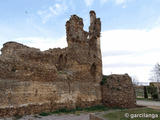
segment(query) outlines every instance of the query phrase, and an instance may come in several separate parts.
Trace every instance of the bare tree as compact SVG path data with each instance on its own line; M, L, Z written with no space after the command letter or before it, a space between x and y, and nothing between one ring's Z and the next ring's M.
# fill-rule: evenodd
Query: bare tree
M135 76L130 77L132 78L132 82L134 86L138 86L139 84L138 78Z
M151 76L150 81L155 82L160 82L160 64L158 62L154 67L152 71L152 75Z

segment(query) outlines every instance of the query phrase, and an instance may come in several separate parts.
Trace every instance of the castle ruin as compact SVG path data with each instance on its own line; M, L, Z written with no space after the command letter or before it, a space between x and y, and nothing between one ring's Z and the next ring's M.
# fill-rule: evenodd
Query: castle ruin
M100 18L96 18L96 14L94 11L90 11L90 21L89 32L83 30L84 25L83 23L83 19L73 14L66 23L66 31L68 47L62 49L58 48L50 49L45 51L41 51L38 49L29 47L19 43L15 42L8 42L4 44L1 50L2 54L0 56L0 117L5 116L21 115L32 114L43 112L53 111L59 109L65 108L70 109L74 109L78 107L82 108L92 106L99 105L103 103L107 106L117 107L112 103L116 103L115 105L122 107L133 107L135 104L134 92L131 80L130 80L129 76L122 76L110 77L108 82L104 84L104 88L100 84L102 77L102 59L100 45L100 41L101 23ZM116 99L113 98L111 92L115 92ZM123 94L124 90L131 91L132 92L125 92L127 94ZM107 89L110 93L105 93ZM112 83L115 89L113 91ZM121 92L117 92L117 90L122 90ZM117 82L120 78L120 82ZM130 94L133 97L129 97ZM127 100L125 97L123 96L127 96ZM126 99L124 103L123 99ZM109 100L114 102L107 101Z
M100 104L102 99L101 94L101 90L100 83L102 76L102 63L100 45L100 41L101 23L100 18L96 18L96 15L94 11L90 11L90 21L89 32L83 31L83 19L73 14L66 23L66 30L68 47L62 49L58 48L51 49L44 51L40 51L39 49L33 48L14 42L8 42L4 44L1 50L2 54L0 57L0 107L0 116L11 116L17 114L28 114L37 113L43 111L54 110L62 108L66 108L70 109L78 107L84 107L96 105ZM6 112L6 108L7 110L13 112ZM28 108L33 108L29 110Z

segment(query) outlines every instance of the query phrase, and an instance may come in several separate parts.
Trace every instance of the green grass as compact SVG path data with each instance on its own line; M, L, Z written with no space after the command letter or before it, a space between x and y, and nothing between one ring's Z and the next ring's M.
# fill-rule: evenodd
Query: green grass
M51 115L51 112L43 112L38 115L42 116L46 116Z
M109 112L102 116L108 120L152 120L152 118L142 118L138 117L140 118L136 117L138 118L133 118L135 114L144 114L142 113L149 114L157 114L159 117L154 119L155 120L160 120L160 112L159 110L154 110L150 108L138 108L134 109L127 109L116 111ZM125 117L125 115L126 113L130 115L130 116L129 118Z
M56 114L67 113L65 114L71 113L79 115L80 113L78 112L93 112L97 111L98 112L102 111L106 111L110 109L102 105L97 105L99 106L94 106L85 108L81 108L77 107L76 109L71 109L71 110L63 108L64 109L60 109L52 112L43 112L38 115L42 116L46 116L54 114Z

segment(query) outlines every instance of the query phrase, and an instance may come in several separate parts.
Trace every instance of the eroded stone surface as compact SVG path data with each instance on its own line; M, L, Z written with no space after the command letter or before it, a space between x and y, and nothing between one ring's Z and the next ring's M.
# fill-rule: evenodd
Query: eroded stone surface
M118 75L114 74L112 75L106 76L106 80L103 86L102 87L102 94L104 106L105 104L107 107L111 107L126 108L131 108L136 107L136 97L134 89L131 78L127 75L129 74L122 75Z
M66 27L68 47L62 49L58 48L50 49L45 51L41 51L38 49L29 47L19 43L13 42L8 42L4 44L1 50L2 54L0 57L0 100L1 112L0 116L6 115L25 114L36 113L42 110L52 110L65 107L67 108L84 107L100 104L101 98L102 100L100 83L102 76L102 65L100 45L100 39L101 23L99 18L96 18L96 15L94 11L90 11L91 24L90 22L89 32L83 31L83 19L73 14L70 19L66 23ZM28 107L32 107L32 111L26 111L29 110L25 108L28 104L33 104ZM45 105L38 108L34 107L39 104ZM7 108L6 112L3 108ZM21 111L19 113L18 107Z

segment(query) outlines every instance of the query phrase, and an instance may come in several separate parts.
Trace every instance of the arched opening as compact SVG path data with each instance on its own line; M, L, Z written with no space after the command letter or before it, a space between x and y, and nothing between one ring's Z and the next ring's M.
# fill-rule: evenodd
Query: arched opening
M63 57L62 53L59 57L59 63L62 63L63 61Z
M58 71L64 70L65 66L66 68L67 60L67 54L60 54L58 58L57 65L58 63L57 68Z
M58 62L58 70L62 70L63 62L63 56L62 53L59 57Z
M96 74L96 65L97 64L93 63L90 69L90 72L92 76L95 76Z

